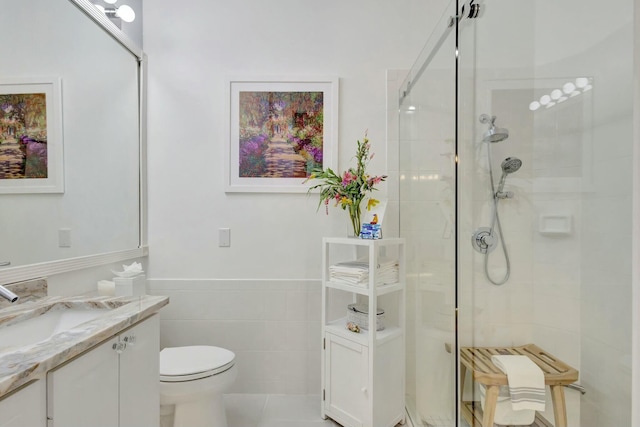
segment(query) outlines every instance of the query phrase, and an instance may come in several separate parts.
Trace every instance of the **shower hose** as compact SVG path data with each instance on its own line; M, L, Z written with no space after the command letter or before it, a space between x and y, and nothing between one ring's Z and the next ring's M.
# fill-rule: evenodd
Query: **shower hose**
M485 252L484 263L484 270L486 278L494 285L498 286L506 283L510 275L510 261L504 238L498 211L498 198L495 191L491 159L491 145L487 143L489 169L489 173L493 203L493 210L492 221L490 229L492 234L494 234L495 227L497 224L498 233L506 264L506 272L502 279L498 280L494 280L490 275L488 267L489 251Z

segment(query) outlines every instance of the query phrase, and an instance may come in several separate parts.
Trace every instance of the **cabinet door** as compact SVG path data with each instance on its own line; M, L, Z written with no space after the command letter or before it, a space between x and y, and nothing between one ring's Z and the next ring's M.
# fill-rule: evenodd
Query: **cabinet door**
M39 380L0 400L0 427L46 427L46 389L44 380Z
M326 414L345 426L352 427L360 427L366 424L365 415L367 413L369 394L368 367L368 348L362 345L340 337L327 333L326 337L325 372L325 388L324 393Z
M66 364L52 371L47 374L47 413L50 420L49 427L113 427L118 425L118 390L119 386L118 363L118 355L113 346L117 343L117 339L113 338Z
M120 356L120 427L145 427L156 426L160 425L159 414L159 315L154 315L136 326L120 334L120 342L126 342L127 346Z

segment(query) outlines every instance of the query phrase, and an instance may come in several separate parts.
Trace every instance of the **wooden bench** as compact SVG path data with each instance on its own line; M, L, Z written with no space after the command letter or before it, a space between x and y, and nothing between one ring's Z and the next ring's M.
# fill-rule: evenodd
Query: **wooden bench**
M484 411L481 410L479 402L462 402L461 408L462 414L471 427L478 425L476 420L482 420L481 427L493 427L494 423L495 410L499 393L499 387L508 385L507 376L491 362L491 355L526 355L544 371L545 383L550 387L552 399L555 423L555 427L567 427L566 409L564 393L564 386L577 381L579 372L575 369L533 344L528 344L520 347L464 347L460 349L460 384L461 396L464 389L464 383L467 370L471 372L472 380L486 387ZM538 413L534 424L542 426L551 425Z

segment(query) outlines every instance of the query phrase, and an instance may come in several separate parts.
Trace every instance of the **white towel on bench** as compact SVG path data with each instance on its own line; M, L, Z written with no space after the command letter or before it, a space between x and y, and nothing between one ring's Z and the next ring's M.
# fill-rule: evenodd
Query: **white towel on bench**
M493 355L491 358L492 362L503 372L507 375L510 395L513 410L518 410L529 409L539 411L545 411L545 381L543 371L529 357L521 355Z

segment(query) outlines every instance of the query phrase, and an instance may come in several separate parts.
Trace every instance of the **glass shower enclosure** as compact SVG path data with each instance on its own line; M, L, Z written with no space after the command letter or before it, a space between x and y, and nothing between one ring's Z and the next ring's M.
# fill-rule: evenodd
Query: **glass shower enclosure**
M468 426L461 402L476 402L482 420L482 391L468 368L462 377L460 349L512 349L531 344L580 373L577 381L563 388L567 426L631 426L632 330L633 88L633 1L555 0L451 1L399 90L399 234L407 240L407 410L414 426ZM543 425L542 418L560 426L547 386L545 410L539 410L533 425ZM507 396L499 398L495 413L505 410Z

